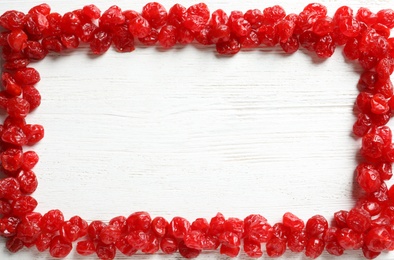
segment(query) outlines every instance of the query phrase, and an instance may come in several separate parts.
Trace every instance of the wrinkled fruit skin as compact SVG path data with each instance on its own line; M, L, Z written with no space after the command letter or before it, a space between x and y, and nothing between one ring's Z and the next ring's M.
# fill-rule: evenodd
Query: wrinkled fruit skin
M301 253L312 259L318 258L324 251L333 256L341 256L348 250L360 250L367 259L377 258L382 252L394 250L394 185L388 186L394 161L394 146L391 129L387 124L394 113L394 88L390 77L394 70L394 38L389 36L394 26L394 9L384 9L375 13L364 7L355 12L348 6L339 7L331 18L323 4L310 3L298 14L287 14L281 6L277 5L260 10L234 11L227 13L221 9L211 12L205 3L197 3L187 7L177 4L168 9L158 2L150 2L143 6L141 12L126 10L114 5L103 12L92 4L64 14L53 12L48 4L35 5L26 13L10 10L0 16L1 77L0 106L5 118L0 127L0 168L2 172L0 183L0 236L6 239L5 248L13 254L25 248L35 247L40 252L47 251L52 258L66 258L74 247L77 254L84 256L96 255L100 259L113 259L120 253L128 257L141 252L147 254L162 253L168 255L178 253L173 257L195 258L205 251L216 250L226 257L237 257L242 251L251 258L270 257L283 257L286 251ZM41 105L40 83L41 75L34 67L34 62L44 59L51 52L69 52L83 44L89 46L91 54L102 55L112 47L118 52L132 52L141 45L156 46L163 52L176 46L195 43L213 46L218 55L232 56L246 49L279 46L285 55L290 55L303 48L317 59L326 59L333 55L338 46L343 46L343 54L349 61L357 62L362 70L357 86L359 92L354 104L355 121L352 128L353 136L360 140L359 161L354 174L355 189L362 194L352 209L335 212L332 221L321 215L313 215L306 221L287 211L280 222L271 224L262 215L252 214L244 218L226 218L220 213L210 219L198 218L191 222L179 215L167 220L159 216L151 217L148 212L138 211L127 216L118 216L107 222L95 220L89 223L77 215L65 220L63 212L57 208L42 214L35 211L38 203L32 195L38 187L39 173L34 168L39 161L37 153L25 149L40 142L45 136L44 126L30 122L29 114Z

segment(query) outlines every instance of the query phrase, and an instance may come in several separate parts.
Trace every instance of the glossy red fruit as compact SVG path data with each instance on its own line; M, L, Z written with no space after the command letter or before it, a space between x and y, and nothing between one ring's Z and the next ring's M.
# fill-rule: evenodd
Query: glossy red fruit
M20 84L17 83L15 79L11 74L7 72L3 72L2 75L2 82L4 89L7 93L8 95L13 96L13 97L18 96L22 93L22 89Z
M289 249L293 252L302 252L305 248L307 241L306 233L303 231L299 232L295 231L290 233L287 240L287 245Z
M16 178L10 177L0 180L0 198L3 198L9 200L14 200L20 197L21 195L20 189L20 185Z
M361 137L362 137L366 134L367 134L370 129L372 125L372 121L370 117L368 115L360 113L358 116L357 121L354 123L353 128L353 132L356 136Z
M90 42L90 47L93 53L97 55L100 55L104 53L109 49L112 42L112 37L108 32L103 30L99 28L97 28L92 35L92 38Z
M42 231L39 226L39 223L42 217L40 213L32 212L21 217L21 221L18 226L17 231L17 237L21 240L27 245L32 246L35 242L39 236Z
M363 254L366 259L374 259L378 257L381 253L382 252L374 252L368 249L368 247L364 246L363 245L362 250Z
M148 233L147 236L147 242L145 246L141 251L146 254L153 254L160 250L159 241L159 240L156 236L151 233Z
M43 252L48 249L51 243L52 239L55 235L51 233L41 233L37 238L36 243L36 247L39 252Z
M121 230L122 234L127 233L126 217L122 216L118 216L113 218L109 221L109 225L115 226L117 227Z
M67 49L74 49L78 47L80 42L78 37L74 34L63 34L60 36L60 40L63 46Z
M390 108L389 107L388 103L384 96L381 94L376 94L372 97L371 102L371 112L375 114L384 114L388 112Z
M314 259L320 256L322 253L324 249L325 245L324 241L321 239L316 238L312 238L310 239L309 239L306 245L305 254L308 257Z
M148 232L151 226L151 218L148 212L144 212L143 211L139 212L136 212L132 214L128 217L126 221L127 229L129 231L142 231L146 233Z
M27 14L27 18L25 26L25 30L29 36L29 39L34 40L38 40L42 39L44 31L48 29L49 25L49 22L46 16L46 15L36 12L37 13Z
M222 233L221 233L219 237L219 240L221 244L226 246L227 247L233 247L231 248L239 247L241 243L240 237L235 233L230 231L226 231Z
M331 241L326 243L326 247L325 247L327 252L332 255L339 256L343 255L344 251L344 250L339 244L337 241Z
M7 37L7 41L9 45L15 52L19 52L23 50L26 46L28 37L24 31L20 29L16 29L12 31L11 32Z
M250 239L245 238L243 242L244 242L243 245L244 252L250 257L254 258L258 258L262 256L263 254L263 252L261 248L261 243L249 240Z
M196 220L192 222L191 226L191 230L201 231L202 233L207 234L209 231L209 224L207 220L208 219L202 218L197 218Z
M87 22L89 23L83 23L80 28L76 33L76 34L82 42L89 43L92 39L94 34L98 28L99 27L95 24L91 22Z
M288 212L283 215L283 219L282 221L284 226L290 228L291 232L301 232L304 228L305 226L304 221L293 214L289 212Z
M364 232L370 227L371 223L371 217L369 213L365 210L360 208L354 208L349 211L346 221L348 226L348 227L359 233L363 233Z
M367 133L367 134L363 136L362 141L361 154L367 158L368 159L372 158L372 160L380 158L383 155L384 151L385 145L384 141L381 136L378 135L373 133ZM379 181L375 177L371 176L373 181L377 182ZM366 192L370 192L369 190Z
M359 43L357 38L350 38L346 43L344 49L344 53L346 57L347 58L351 60L357 60L360 56L360 52L358 48L358 43Z
M33 86L25 86L23 89L23 99L25 99L29 104L29 110L31 111L37 108L41 103L41 96L38 90Z
M44 47L46 51L51 51L60 53L61 52L64 50L64 47L60 39L60 36L51 36L44 38L42 41L43 49Z
M338 243L343 249L348 250L352 250L361 248L363 242L362 235L363 234L358 233L351 229L347 228L342 228L337 234L337 241Z
M360 164L356 169L356 177L357 181L363 190L367 192L367 193L371 193L376 191L379 190L381 183L379 172L372 166L368 164Z
M200 250L204 249L206 241L206 236L202 231L198 230L192 230L186 234L184 240L185 244L187 247L195 249Z
M340 30L343 35L350 38L354 38L358 36L360 34L361 28L359 23L355 18L349 17L347 17L342 20L338 21Z
M82 12L84 15L91 19L98 19L100 16L101 12L99 8L95 5L91 4L83 7Z
M238 37L243 37L249 35L252 29L252 26L243 16L239 18L232 21L231 24L231 32L237 36Z
M142 38L139 38L139 41L143 44L149 46L156 44L158 40L158 36L159 32L155 29L153 29L149 32L151 33L147 36Z
M14 253L18 252L20 250L24 247L24 245L23 241L22 241L16 237L12 237L7 240L6 245L5 245L9 252Z
M216 44L216 49L219 54L232 55L233 55L239 52L241 48L241 43L240 45L239 41L234 38L233 38L226 42L221 42Z
M118 6L114 5L110 7L101 15L101 16L99 20L99 27L106 30L110 30L113 26L120 25L124 24L126 20L125 16L123 15L122 11Z
M35 125L27 124L23 127L23 132L25 133L27 140L27 145L33 145L37 143L44 138L44 129L42 125L34 124Z
M366 24L370 26L377 23L377 15L370 10L370 9L363 7L362 7L357 11L356 18L357 20Z
M220 254L225 255L229 257L231 257L233 258L239 255L240 249L240 247L229 247L225 245L222 245L220 248Z
M186 11L186 16L184 21L183 24L185 27L193 32L198 32L202 30L207 24L209 20L210 16L210 12L206 4L204 3L200 3L190 6Z
M243 220L236 218L229 218L225 221L224 226L224 231L231 232L235 233L237 236L242 237L244 233L244 224Z
M131 256L135 254L138 250L128 243L127 236L125 237L121 237L115 244L116 248L123 254L127 256Z
M156 236L159 237L164 237L166 233L167 227L169 224L167 220L166 220L162 217L157 217L153 219L151 223L151 229Z
M88 223L80 217L78 216L74 216L70 218L69 222L73 225L78 227L78 238L83 237L88 234Z
M55 236L52 240L50 244L49 251L51 256L57 258L62 258L66 257L71 251L72 249L72 244L63 239L61 236Z
M16 71L14 75L14 78L17 83L21 85L33 85L39 82L40 80L40 76L37 70L33 68L24 68Z
M158 41L161 46L165 48L169 48L173 47L176 43L178 39L177 38L178 34L177 29L175 26L170 25L166 25L161 28L161 29L158 36Z
M26 20L26 15L23 13L18 11L12 10L11 11L7 11L3 14L0 17L0 25L4 28L10 30L22 29Z
M322 58L328 58L332 56L335 50L336 46L335 42L331 34L326 34L328 35L323 36L317 40L314 46L314 49L317 55Z
M15 236L17 233L17 229L20 222L21 222L19 218L15 217L4 217L0 219L0 234L2 237L7 238Z
M152 2L145 5L142 10L142 15L149 23L153 28L159 28L164 25L167 21L167 17L168 15L166 10L164 6L156 2Z
M391 29L394 28L394 10L390 9L382 9L384 10L380 10L377 14L377 22L382 24L386 26Z
M88 229L88 235L90 239L96 242L99 240L100 240L100 235L101 231L106 225L104 222L100 221L93 221L89 224Z
M393 241L391 236L390 234L385 227L376 227L370 230L369 230L364 239L366 245L368 249L374 252L380 252L385 250L389 248Z
M311 237L319 238L319 239L323 238L324 233L327 229L328 227L328 223L326 219L322 216L320 215L316 215L308 219L308 220L306 224L306 233Z
M20 127L18 128L22 128L26 125L26 121L25 118L19 118L8 116L4 121L3 127L5 128L9 128L13 126Z
M115 243L121 236L121 230L118 226L114 225L108 225L104 227L103 227L100 233L100 241L103 243L108 245L111 244Z
M22 166L23 160L23 154L21 150L19 149L7 149L6 151L2 152L0 157L1 159L1 163L4 169L8 170L9 171L14 171L18 170Z
M11 209L11 204L5 200L1 199L0 200L0 215L4 216L3 217L8 215L11 213L12 207Z
M26 194L31 194L37 189L38 183L37 178L34 172L32 171L21 171L18 176L17 178L19 182L21 191Z
M138 16L136 17L130 21L128 29L132 35L138 38L143 38L148 36L151 32L151 27L149 23L145 18L141 16Z
M281 223L276 223L272 228L272 232L273 236L278 238L286 242L289 235L291 231L291 229L283 224Z
M17 199L11 204L12 208L12 214L19 217L23 216L34 211L35 208L37 207L38 203L33 197L29 196L22 196Z
M111 244L107 245L101 242L99 242L96 246L96 252L97 256L101 259L114 259L116 255L116 248L114 244Z
M28 171L34 168L34 167L37 163L39 159L38 155L33 151L28 151L24 153L23 154L23 158L22 169L26 171Z
M326 35L333 32L334 30L334 25L331 17L322 17L318 19L317 19L313 26L313 27L312 31L317 35L321 36Z
M17 97L15 97L9 99L7 105L7 112L10 116L18 118L23 118L27 116L27 115L30 111L30 105L25 99Z
M76 241L79 237L79 227L76 225L75 225L69 221L65 221L62 226L59 233L66 241L72 242Z
M266 249L268 256L273 257L278 257L282 256L285 252L286 248L286 242L276 237L272 237L266 244Z
M160 244L160 248L164 254L171 254L175 253L178 249L178 244L176 239L174 238L169 237L165 237L161 239Z
M190 222L187 220L181 217L174 217L170 223L169 226L169 230L170 234L176 238L182 239L190 230Z
M40 4L38 5L37 5L31 8L28 12L30 14L36 13L40 13L44 15L48 15L50 13L51 9L49 5L47 4Z
M63 225L64 219L63 213L59 210L51 210L44 214L40 222L40 226L43 231L52 232L58 231L61 227Z
M285 11L282 7L278 5L273 5L275 6L265 8L263 11L263 15L265 22L269 23L270 24L275 24L286 16L286 12Z
M185 241L181 241L179 244L179 254L185 258L189 259L198 257L201 252L201 250L196 249L187 247L184 242Z
M96 251L96 247L94 242L90 240L84 240L78 242L76 248L77 253L81 255L86 256L94 254Z
M1 136L1 140L7 143L18 146L22 146L27 144L27 138L25 134L22 129L16 126L12 126L7 129L3 131Z
M126 236L127 240L128 243L134 248L139 250L145 248L148 244L148 237L147 233L143 233L145 232L138 230L136 231L132 231Z

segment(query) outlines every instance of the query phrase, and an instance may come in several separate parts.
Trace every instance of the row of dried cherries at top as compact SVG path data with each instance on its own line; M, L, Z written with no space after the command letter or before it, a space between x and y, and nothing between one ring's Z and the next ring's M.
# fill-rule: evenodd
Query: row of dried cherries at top
M258 257L263 254L261 242L265 244L267 254L273 257L282 255L287 248L295 252L304 251L308 257L314 258L320 255L325 248L331 255L342 255L344 250L361 248L366 258L374 258L384 251L393 249L394 225L394 187L388 188L384 182L392 177L391 164L394 160L391 129L386 126L394 106L393 89L390 79L393 69L394 43L389 31L394 27L394 11L387 9L375 14L365 8L360 8L355 16L349 7L340 7L332 18L327 16L327 9L319 4L309 4L299 15L288 14L279 6L270 7L263 10L235 11L228 15L220 9L211 14L204 3L185 8L177 3L168 12L159 3L147 3L140 14L134 11L122 11L114 5L102 14L94 4L63 15L50 12L49 6L45 4L34 7L26 14L16 11L9 11L0 16L0 24L5 30L0 35L3 63L2 82L4 89L0 94L0 106L7 111L8 116L1 128L2 151L1 156L2 170L8 177L0 180L0 234L8 239L6 246L13 253L24 247L36 246L39 251L48 250L53 257L64 257L71 251L73 241L85 236L77 245L77 252L83 255L95 253L102 259L113 259L117 250L129 256L139 250L146 253L153 253L160 249L165 253L179 252L183 257L195 257L203 250L211 250L220 247L220 253L230 256L238 255L241 245L249 256ZM195 41L204 44L216 44L217 51L222 54L234 54L243 48L280 45L286 53L294 53L300 45L322 57L331 57L337 45L344 45L344 54L348 59L358 60L364 71L359 82L360 93L356 101L358 118L353 128L354 135L362 137L361 154L366 162L359 164L356 170L356 179L365 194L351 211L340 211L334 214L335 225L330 228L324 217L317 215L304 222L292 214L286 212L282 222L271 226L261 215L252 215L243 220L234 218L226 219L219 213L210 223L201 218L191 223L180 217L174 218L170 223L159 217L152 220L146 212L135 213L127 218L117 216L108 225L98 220L88 224L77 215L66 222L60 210L53 210L43 215L34 212L38 202L30 195L37 187L37 179L32 170L39 157L32 151L23 153L21 146L34 144L43 138L44 132L42 126L26 124L24 117L40 104L41 96L34 86L41 78L35 69L27 67L31 60L42 60L49 51L59 52L65 49L77 48L80 42L89 43L94 54L103 54L112 44L118 52L134 51L134 38L147 45L159 44L166 48Z
M116 50L126 52L134 50L134 37L146 46L158 43L165 48L170 48L177 43L186 44L195 41L203 45L216 44L217 51L222 54L235 54L242 48L254 48L261 45L268 46L280 45L286 53L294 53L300 45L322 57L331 57L337 45L345 45L345 55L351 59L358 59L364 68L373 68L378 58L383 58L388 50L393 51L393 40L389 39L390 31L394 26L394 11L390 9L381 10L375 14L366 8L360 8L355 15L352 9L346 6L340 7L332 18L328 16L326 7L320 4L308 4L300 14L287 14L281 6L268 7L263 10L253 9L245 12L233 11L229 14L220 9L210 13L206 4L201 3L186 7L176 4L167 11L164 6L156 2L145 4L141 12L130 10L122 11L118 6L112 6L102 14L96 6L90 5L63 15L52 13L50 7L46 4L33 7L27 14L17 11L7 11L0 18L0 25L8 31L1 33L0 45L5 47L6 56L23 51L20 58L35 59L43 59L48 51L60 52L65 49L76 48L80 42L89 43L94 54L104 53L113 44Z

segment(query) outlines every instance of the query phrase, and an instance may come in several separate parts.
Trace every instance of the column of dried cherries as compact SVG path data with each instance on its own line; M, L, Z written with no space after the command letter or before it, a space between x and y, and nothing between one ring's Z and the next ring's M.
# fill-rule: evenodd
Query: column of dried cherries
M203 2L187 8L177 3L167 11L160 3L147 3L141 12L122 10L116 6L112 6L102 14L96 6L90 5L63 15L52 11L46 3L29 9L27 14L17 11L7 11L0 18L1 27L0 44L2 51L2 83L3 89L0 93L0 106L8 115L0 127L1 147L1 169L4 174L0 182L0 235L7 240L6 247L11 252L16 252L25 247L35 247L40 251L48 251L54 257L68 256L76 240L76 251L82 255L96 254L100 259L113 259L117 252L129 256L139 251L148 254L159 252L170 254L178 252L185 258L197 257L203 250L220 250L221 254L234 257L240 253L241 247L249 257L259 257L265 254L271 257L281 256L287 249L293 252L304 252L309 258L317 258L325 249L329 254L340 256L347 250L361 250L366 258L371 259L386 251L394 250L394 187L388 188L385 182L392 177L392 163L394 159L394 148L391 131L387 124L394 108L393 87L390 78L394 63L394 38L390 38L390 31L394 26L394 11L389 9L374 13L366 8L361 8L356 12L345 6L338 9L332 17L327 16L327 8L319 4L310 4L299 14L288 14L279 6L268 7L263 10L234 11L227 15L222 9L211 13ZM199 218L191 222L179 216L169 221L161 217L152 218L147 212L136 212L127 217L119 216L106 223L99 221L88 223L78 215L66 220L60 210L52 210L42 215L34 211L38 202L30 195L37 189L37 178L32 169L38 161L38 155L32 151L23 152L23 147L35 144L44 137L43 127L25 122L26 116L40 105L41 97L35 85L40 79L39 73L32 67L28 67L30 62L44 59L48 52L57 52L78 47L80 43L89 45L93 53L102 54L112 46L119 52L133 52L135 42L144 45L159 45L167 49L177 44L190 44L215 45L219 54L235 54L242 48L253 48L279 45L285 53L293 53L302 47L322 58L330 57L337 46L342 46L347 59L358 61L363 69L358 85L360 92L354 105L358 116L353 128L354 135L362 139L361 153L363 160L355 171L355 180L364 193L351 210L342 210L334 214L332 226L321 214L312 217L305 222L291 213L284 213L282 222L271 225L262 215L254 214L242 219L225 217L219 213L210 220Z

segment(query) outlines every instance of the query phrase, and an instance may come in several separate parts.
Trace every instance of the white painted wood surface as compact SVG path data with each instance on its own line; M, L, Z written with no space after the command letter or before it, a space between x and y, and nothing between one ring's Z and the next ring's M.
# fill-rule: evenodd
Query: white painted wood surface
M231 58L217 56L213 47L186 46L164 51L156 47L144 48L140 46L132 53L121 54L111 51L100 57L90 56L86 47L61 55L53 55L33 65L41 73L42 79L38 86L43 96L42 104L27 122L43 124L47 134L42 142L33 148L40 154L40 161L35 170L39 179L39 188L35 194L39 204L37 210L43 213L50 209L60 208L67 218L77 214L90 221L97 219L104 220L142 210L171 219L179 215L192 220L198 217L210 218L220 211L226 216L243 218L252 213L263 214L273 225L288 210L305 219L319 213L330 219L335 211L351 208L354 203L352 187L356 153L360 143L351 136L351 128L355 118L351 110L357 93L356 88L360 67L345 61L339 48L332 58L324 61L314 57L303 51L289 56L277 49L261 49L242 52ZM285 1L279 0L249 1L206 1L211 10L221 8L227 11L267 7L280 3L288 12L300 12L309 1ZM328 6L330 16L339 7L346 4L355 9L364 6L376 11L385 8L392 8L394 1L386 0L343 1L327 0L321 2ZM49 255L29 249L12 256L3 247L4 241L0 239L0 259L50 259ZM13 9L24 11L41 2L33 0L1 0L0 13ZM113 1L95 0L95 4L103 10L114 4L124 9L140 10L147 1ZM79 8L92 1L63 1L49 0L53 10L62 13ZM176 256L150 256L138 255L134 259L172 259ZM203 254L200 259L226 259L218 254ZM342 259L357 259L362 255L348 252ZM304 259L302 255L287 253L283 258ZM394 259L394 254L383 254L380 259ZM161 0L168 9L176 2ZM182 5L189 6L197 1L183 0ZM81 259L74 252L67 259ZM324 254L320 259L331 259L330 255ZM119 254L118 259L125 259Z

